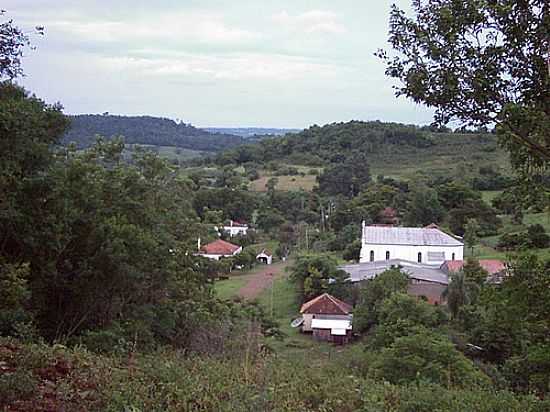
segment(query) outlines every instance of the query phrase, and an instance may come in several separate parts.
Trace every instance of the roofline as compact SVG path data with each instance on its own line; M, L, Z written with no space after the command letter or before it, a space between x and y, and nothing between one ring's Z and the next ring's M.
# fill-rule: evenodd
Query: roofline
M449 247L457 247L464 246L464 243L463 243L457 240L457 242L459 242L459 244L451 245L431 244L422 244L402 243L371 243L364 241L362 241L363 244L368 245L377 245L381 246L388 245L392 246L397 245L402 246L400 245L409 246L428 246Z

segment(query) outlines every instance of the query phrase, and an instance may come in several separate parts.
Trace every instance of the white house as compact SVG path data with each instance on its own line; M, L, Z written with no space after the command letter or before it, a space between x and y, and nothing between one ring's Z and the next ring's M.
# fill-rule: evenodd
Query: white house
M463 260L463 252L464 244L457 239L443 232L435 227L418 228L406 227L368 226L363 222L362 229L362 244L360 258L360 263L397 259L439 266L448 260Z
M228 226L227 224L222 227L222 230L228 233L229 233L230 238L231 237L239 235L246 235L249 228L247 224L238 222L236 221L230 220Z
M213 242L207 244L201 247L199 237L198 243L198 247L199 251L195 254L204 257L215 260L219 260L220 258L234 256L242 252L242 246L232 244L223 240L219 239Z

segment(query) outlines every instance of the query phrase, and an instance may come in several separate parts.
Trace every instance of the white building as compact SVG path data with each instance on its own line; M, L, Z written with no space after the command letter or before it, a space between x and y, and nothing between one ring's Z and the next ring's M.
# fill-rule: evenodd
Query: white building
M434 227L423 228L368 226L363 222L362 231L362 244L360 256L360 263L398 259L440 266L447 260L463 260L463 243L451 236Z
M246 235L249 228L247 224L238 222L237 221L229 220L229 225L225 225L222 227L223 231L227 232L229 235L231 237L239 235Z
M256 260L258 260L268 265L271 265L272 263L273 256L271 252L265 249L264 249L256 256Z

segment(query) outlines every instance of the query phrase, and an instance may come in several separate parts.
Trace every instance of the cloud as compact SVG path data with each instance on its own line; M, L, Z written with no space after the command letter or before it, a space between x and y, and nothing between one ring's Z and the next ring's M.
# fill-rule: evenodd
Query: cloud
M209 55L183 54L178 56L168 57L97 57L95 63L101 71L130 73L134 75L161 78L193 78L197 80L221 80L244 81L265 80L282 81L332 78L340 71L348 69L326 63L313 61L306 58L282 55L244 53L233 55L221 55L217 56Z
M272 16L272 20L276 23L293 31L301 31L309 34L314 33L339 34L347 32L346 27L338 21L338 17L336 13L330 11L316 10L311 10L300 14L290 15L287 11L283 11Z
M64 19L60 20L54 19L44 23L49 31L55 31L63 35L79 40L108 43L125 44L170 44L193 43L208 45L233 45L253 42L261 38L260 33L228 25L220 14L208 13L188 12L190 13L177 12L179 13L163 13L154 15L138 16L121 20L109 20L101 19L89 20L82 18Z

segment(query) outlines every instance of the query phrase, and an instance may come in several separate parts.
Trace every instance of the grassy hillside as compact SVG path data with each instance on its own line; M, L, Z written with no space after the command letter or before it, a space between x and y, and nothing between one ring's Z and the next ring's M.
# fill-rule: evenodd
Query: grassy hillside
M432 177L445 176L458 176L463 180L477 175L480 167L492 167L497 173L510 174L510 168L507 153L498 146L495 136L491 134L436 132L416 126L392 123L351 121L346 123L336 123L323 126L313 126L299 133L289 134L279 138L269 139L231 149L218 156L217 162L224 164L231 163L243 164L252 162L264 166L274 162L296 166L309 166L326 167L332 164L337 165L358 154L366 155L366 163L373 176L381 175L408 180L424 175ZM261 190L265 184L265 178L253 184L253 190ZM302 184L307 190L315 179L310 176ZM291 189L301 184L288 185Z

